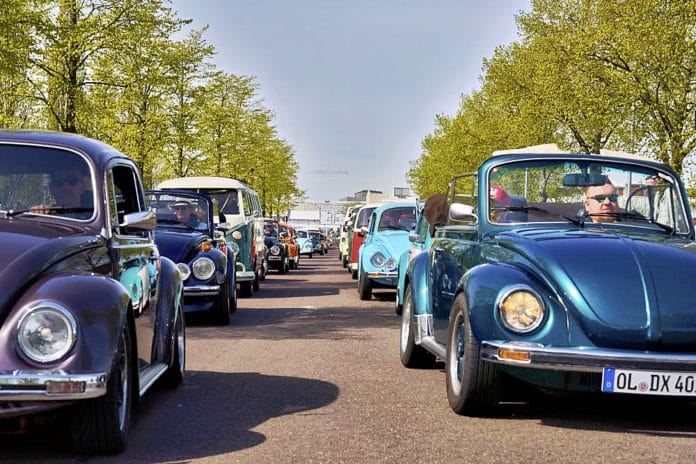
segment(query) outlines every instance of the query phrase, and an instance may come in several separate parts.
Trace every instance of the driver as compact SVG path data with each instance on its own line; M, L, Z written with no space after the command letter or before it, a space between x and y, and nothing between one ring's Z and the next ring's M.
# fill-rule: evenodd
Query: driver
M585 189L585 194L584 207L587 214L593 222L614 222L617 220L616 213L618 213L618 196L615 188L608 179L605 184L597 186L590 186Z
M171 207L175 212L176 217L179 222L187 224L190 228L196 228L201 223L195 211L194 206L192 203L186 200L177 200Z

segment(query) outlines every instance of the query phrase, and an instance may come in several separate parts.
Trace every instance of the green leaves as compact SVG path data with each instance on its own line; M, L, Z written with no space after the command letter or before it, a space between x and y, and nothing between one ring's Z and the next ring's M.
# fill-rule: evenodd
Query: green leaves
M454 174L472 170L495 149L513 148L542 143L555 143L570 150L596 153L603 148L641 153L667 164L680 173L686 172L696 148L696 0L669 2L653 0L635 0L623 2L608 0L532 0L530 11L521 13L517 18L521 40L506 46L498 47L491 58L484 60L481 91L463 98L458 114L454 118L439 117L434 132L424 139L422 157L413 164L408 178L421 197L446 190L446 181Z
M190 21L178 17L165 0L59 0L36 2L32 0L6 0L0 10L0 127L34 127L77 132L106 141L135 159L141 167L146 185L150 187L169 177L189 175L217 175L245 180L261 195L267 212L284 213L303 193L296 185L298 168L292 148L278 137L271 112L263 107L254 78L219 72L211 62L215 50L204 38L205 28L183 33Z

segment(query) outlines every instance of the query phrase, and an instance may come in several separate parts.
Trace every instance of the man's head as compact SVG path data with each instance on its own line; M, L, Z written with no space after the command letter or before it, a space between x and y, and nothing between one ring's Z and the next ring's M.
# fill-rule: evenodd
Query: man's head
M613 222L617 219L613 213L618 213L618 198L615 187L608 182L599 186L591 186L586 188L585 193L584 207L593 222Z
M88 187L85 183L89 183L89 179L86 167L75 166L63 166L53 173L50 186L52 194L57 205L69 207L77 207L82 206L82 196Z
M179 200L172 205L172 209L174 209L176 216L178 221L182 222L186 222L190 217L192 213L193 215L194 209L192 203L186 200Z

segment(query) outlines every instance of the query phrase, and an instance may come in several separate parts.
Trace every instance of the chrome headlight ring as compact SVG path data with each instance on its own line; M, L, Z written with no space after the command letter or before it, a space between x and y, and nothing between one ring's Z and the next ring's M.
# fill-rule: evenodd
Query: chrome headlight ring
M76 342L77 324L73 315L66 307L54 302L46 301L33 304L19 322L17 329L17 337L20 348L25 355L32 360L41 363L48 363L60 360L66 356L72 349Z
M546 310L542 299L536 292L526 285L518 285L507 288L499 294L495 306L498 310L501 321L506 328L517 333L529 333L536 329L542 324Z
M272 255L279 255L280 253L280 247L276 245L273 245L269 250Z
M387 259L381 252L377 251L370 257L370 263L376 268L382 268L385 264L387 261Z
M180 275L181 275L182 281L186 281L189 277L191 275L191 271L189 267L186 263L177 263L176 266L179 271Z
M200 281L204 281L210 279L214 275L216 268L215 263L209 258L205 257L201 257L194 260L191 265L191 270L194 277Z

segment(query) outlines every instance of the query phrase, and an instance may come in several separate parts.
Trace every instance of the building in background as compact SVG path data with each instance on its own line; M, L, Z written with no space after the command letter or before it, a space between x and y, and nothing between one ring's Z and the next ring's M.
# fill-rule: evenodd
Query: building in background
M373 190L362 190L342 199L335 201L316 201L308 200L298 205L290 211L287 218L287 222L298 228L316 227L324 229L337 229L342 223L344 219L345 213L348 207L360 204L379 203L412 198L410 188L395 188L392 195L386 194L381 191Z

